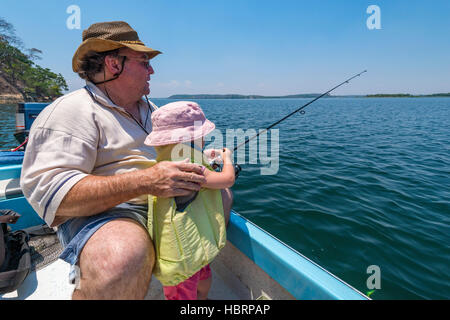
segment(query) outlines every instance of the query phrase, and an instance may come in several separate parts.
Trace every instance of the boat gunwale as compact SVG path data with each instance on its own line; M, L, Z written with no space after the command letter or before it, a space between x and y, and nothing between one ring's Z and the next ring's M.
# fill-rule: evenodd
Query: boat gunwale
M295 297L298 299L332 299L369 300L371 299L338 277L316 263L271 234L233 210L232 209L229 225L227 231L228 240L259 266L270 276ZM295 282L289 282L287 277L281 277L278 273L273 271L279 268L288 268L295 273L294 279L304 282L307 280L317 289L321 290L322 294L310 296L306 293L309 288L302 288L294 287ZM306 271L299 270L298 266L294 265L295 262L305 265L312 270L316 278L321 278L327 282L318 284L317 279L313 279L305 273ZM252 243L248 246L243 245L242 239L242 235L246 235ZM283 252L276 252L269 245L279 243L279 249ZM270 259L261 259L257 256L270 257Z

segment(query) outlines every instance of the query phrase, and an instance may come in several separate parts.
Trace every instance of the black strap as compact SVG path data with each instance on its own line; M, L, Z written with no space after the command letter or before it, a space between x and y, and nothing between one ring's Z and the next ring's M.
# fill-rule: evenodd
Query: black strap
M124 65L126 58L126 56L123 56L121 71L113 76L113 78L106 80L98 82L95 82L93 81L89 78L90 81L96 85L105 83L111 81L115 80L116 79L120 76L124 69ZM102 67L105 68L105 67L106 66Z
M149 117L149 113L153 113L153 109L150 104L147 97L145 96L147 101L148 107L148 109L144 125L142 125L137 119L136 120L132 114L125 110L125 112L142 128L148 135L149 133L146 128L147 122ZM93 100L95 102L100 104L94 96L94 95L90 90L87 85L83 87L89 94ZM111 97L110 100L112 101Z

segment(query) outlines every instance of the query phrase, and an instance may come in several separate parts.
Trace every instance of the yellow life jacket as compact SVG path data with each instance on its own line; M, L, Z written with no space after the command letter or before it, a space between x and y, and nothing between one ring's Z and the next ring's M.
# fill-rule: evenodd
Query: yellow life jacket
M221 191L217 190L202 188L194 200L182 212L176 211L175 198L164 198L149 196L148 229L152 237L156 253L156 261L153 272L157 279L165 286L174 286L190 277L213 260L226 243L226 232L222 200ZM157 161L172 160L182 160L183 156L179 158L170 156L175 145L169 145L155 148L158 154ZM208 170L213 170L204 159L201 152L189 147L192 161L206 166Z

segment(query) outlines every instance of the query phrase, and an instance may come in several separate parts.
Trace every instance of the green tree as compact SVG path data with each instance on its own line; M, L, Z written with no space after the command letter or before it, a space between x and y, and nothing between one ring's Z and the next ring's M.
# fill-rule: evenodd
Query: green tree
M45 69L37 65L35 67L26 69L23 76L25 80L27 85L25 89L26 96L32 97L35 101L39 98L46 100L51 100L58 96L62 95L61 89L67 90L68 88L66 82L61 74L56 74L50 71L50 69L46 68Z
M67 83L62 75L53 73L50 69L42 67L32 62L41 58L42 51L36 48L24 49L22 41L16 36L14 27L4 19L0 17L0 74L23 95L24 99L33 101L52 100L63 94L63 90L68 90ZM21 52L25 50L28 54Z

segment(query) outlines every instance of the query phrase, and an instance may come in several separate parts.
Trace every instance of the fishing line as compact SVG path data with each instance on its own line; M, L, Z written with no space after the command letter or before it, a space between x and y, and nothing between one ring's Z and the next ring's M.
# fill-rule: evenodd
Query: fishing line
M331 89L310 101L299 108L293 111L281 119L275 122L269 126L252 137L247 139L242 143L235 147L230 153L233 153L239 148L243 146L260 135L266 132L283 121L287 119L299 111L301 115L306 113L303 109L341 86L349 83L353 79L368 71L364 70L339 84ZM235 164L235 171L236 179L242 168L237 164ZM220 170L220 165L213 160L210 165L214 168L219 168Z
M273 127L285 120L293 115L298 112L300 112L300 114L304 114L305 112L303 109L314 102L331 92L355 78L368 71L366 70L365 70L361 72L348 79L331 89L317 97L312 100L284 117L276 122L272 124L268 127L254 136L250 138L249 138L244 142L235 147L232 152L236 151L239 148L255 138L271 129Z

